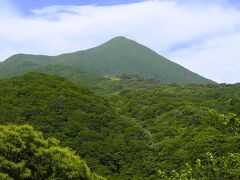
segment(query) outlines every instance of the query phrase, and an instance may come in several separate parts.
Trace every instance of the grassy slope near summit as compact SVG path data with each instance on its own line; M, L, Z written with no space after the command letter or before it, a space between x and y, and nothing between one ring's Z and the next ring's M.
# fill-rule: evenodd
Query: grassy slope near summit
M126 74L129 75L136 75L145 79L152 79L157 80L163 83L215 83L195 73L194 73L179 65L159 55L150 49L131 40L129 40L123 37L117 37L97 47L83 51L55 56L23 55L23 54L13 56L0 64L0 77L7 77L16 75L26 71L31 71L36 70L36 66L44 65L46 66L55 64L77 68L85 72L95 73L102 76L107 74L118 75ZM66 76L58 71L57 75Z

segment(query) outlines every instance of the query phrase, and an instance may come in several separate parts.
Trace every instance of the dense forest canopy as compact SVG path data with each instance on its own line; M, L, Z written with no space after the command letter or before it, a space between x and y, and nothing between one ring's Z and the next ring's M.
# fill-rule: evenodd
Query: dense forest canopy
M76 153L69 149L70 156L78 159L75 165L72 161L68 163L73 169L80 163L87 175L92 178L102 178L95 173L110 179L196 179L200 177L204 179L240 179L240 159L239 161L240 139L240 113L239 109L240 101L240 85L213 84L205 85L188 84L183 85L175 84L165 85L153 80L145 80L135 76L124 75L116 77L112 76L95 81L96 77L91 75L90 87L82 84L74 83L64 78L40 73L29 73L7 80L0 80L0 114L1 132L0 141L5 142L7 138L12 138L8 145L1 143L0 158L15 166L10 159L18 152L11 152L9 147L16 147L20 154L18 163L23 162L21 171L14 175L5 170L5 166L0 166L0 175L7 178L9 176L13 178L23 174L22 179L29 177L29 172L35 173L28 164L33 162L35 158L29 159L20 153L26 150L24 143L34 144L36 139L25 139L26 135L22 131L32 133L43 142L47 142L54 138L59 139L60 143L42 147L41 144L34 149L34 154L40 151L49 152L53 157L59 157L56 150L51 154L49 149L60 148L71 147ZM32 125L37 131L41 131L43 135L29 127L24 124ZM12 134L20 133L15 141ZM9 151L9 158L1 153ZM18 141L23 144L18 148ZM42 169L46 168L41 163ZM87 164L82 163L84 159ZM91 169L91 173L87 166Z

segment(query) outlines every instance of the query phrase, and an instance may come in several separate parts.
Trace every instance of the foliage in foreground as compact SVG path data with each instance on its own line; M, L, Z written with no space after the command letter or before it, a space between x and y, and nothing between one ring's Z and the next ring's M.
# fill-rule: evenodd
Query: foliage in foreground
M53 138L44 139L41 133L34 130L31 126L27 125L20 126L12 125L7 125L5 126L0 126L0 179L82 179L86 180L95 179L100 179L102 178L95 175L92 176L89 168L86 164L80 157L75 154L75 152L68 148L64 148L59 146L59 142Z
M240 179L240 172L239 174L240 166L240 154L238 153L229 153L228 155L221 157L214 157L211 153L207 153L207 157L205 161L202 162L199 158L194 165L193 163L193 165L187 163L184 168L180 171L178 172L174 170L173 170L168 176L166 172L159 170L158 172L160 176L161 179L172 180L178 179L183 180L190 180L188 179L194 180L199 179L203 180L212 179Z
M162 179L167 179L171 180L178 179L183 180L192 179L190 180L201 179L203 180L208 179L240 179L240 153L228 153L225 155L220 157L216 157L211 153L208 152L204 160L197 159L195 163L192 164L186 163L185 167L179 171L173 170L169 173L161 170L157 171ZM239 138L240 121L236 114L232 113L225 114L221 114L214 110L210 110L210 114L214 117L216 121L218 126L224 131L229 133L238 138Z

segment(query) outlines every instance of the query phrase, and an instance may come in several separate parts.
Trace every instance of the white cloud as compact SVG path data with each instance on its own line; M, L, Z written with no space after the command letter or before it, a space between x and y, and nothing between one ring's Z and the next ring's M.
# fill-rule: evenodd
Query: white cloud
M236 33L236 34L220 37L211 38L210 40L207 40L200 44L195 45L188 48L177 51L174 53L172 53L170 57L186 67L191 69L193 71L197 72L201 72L211 78L218 82L226 82L231 83L240 82L240 55L239 51L240 43L240 33Z
M0 12L4 9L4 15L0 13L0 58L3 59L13 54L18 53L47 54L52 55L85 49L98 45L115 36L122 35L135 40L153 49L159 53L167 57L204 76L219 82L236 82L240 81L240 56L238 52L238 47L240 47L240 11L236 8L216 3L180 3L180 1L148 1L137 3L124 5L104 6L53 6L42 9L33 10L32 16L24 17L18 14L6 1L0 0L5 3L0 3ZM6 14L12 14L8 17Z

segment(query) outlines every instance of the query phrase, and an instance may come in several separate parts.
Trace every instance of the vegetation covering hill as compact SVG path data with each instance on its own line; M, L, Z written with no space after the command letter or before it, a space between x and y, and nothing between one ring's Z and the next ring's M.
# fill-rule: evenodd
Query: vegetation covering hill
M131 40L129 40L123 37L117 37L97 47L83 51L55 56L26 55L22 54L15 55L0 64L0 77L10 77L30 71L36 71L40 69L46 72L45 68L49 68L46 66L53 64L63 65L64 67L69 66L62 75L57 69L60 66L56 66L55 73L63 76L72 72L70 67L74 67L76 73L76 69L83 71L101 75L102 76L110 74L113 75L136 75L145 79L152 79L157 80L163 83L214 83L214 82L202 77L171 61L159 55L150 49ZM66 74L66 70L71 72Z
M43 56L34 56L32 57L37 57L35 62L30 61L35 58L31 58L32 56L29 56L29 59L24 56L26 55L16 55L11 58L13 59L7 61L0 64L0 77L3 78L9 78L13 77L17 75L21 75L28 72L40 72L52 75L57 75L68 78L69 79L73 81L78 82L85 83L89 85L94 86L100 82L106 80L106 79L98 75L93 74L91 73L83 72L77 68L66 66L54 64L47 64L43 62L40 61L43 59L48 58L47 56L41 57ZM25 60L18 60L22 58Z
M150 153L146 136L144 130L135 119L129 118L118 114L113 106L104 98L98 96L86 86L82 85L74 84L62 78L36 73L28 73L28 74L7 80L0 80L0 124L29 124L33 126L38 130L42 131L46 137L55 137L59 139L64 146L68 146L77 151L78 155L85 159L93 171L110 178L117 179L122 179L125 177L145 178L145 173L149 167L146 163L141 163L147 156Z
M8 128L9 123L18 125L29 124L38 130L41 130L46 138L53 137L57 138L61 141L60 145L70 147L85 160L92 171L109 179L222 179L240 179L240 158L240 109L240 85L213 84L203 85L192 84L184 85L165 85L158 82L144 80L136 76L123 75L118 77L109 77L110 80L103 83L99 87L105 97L98 95L85 85L75 84L63 78L37 73L30 73L7 80L0 80L0 123Z

